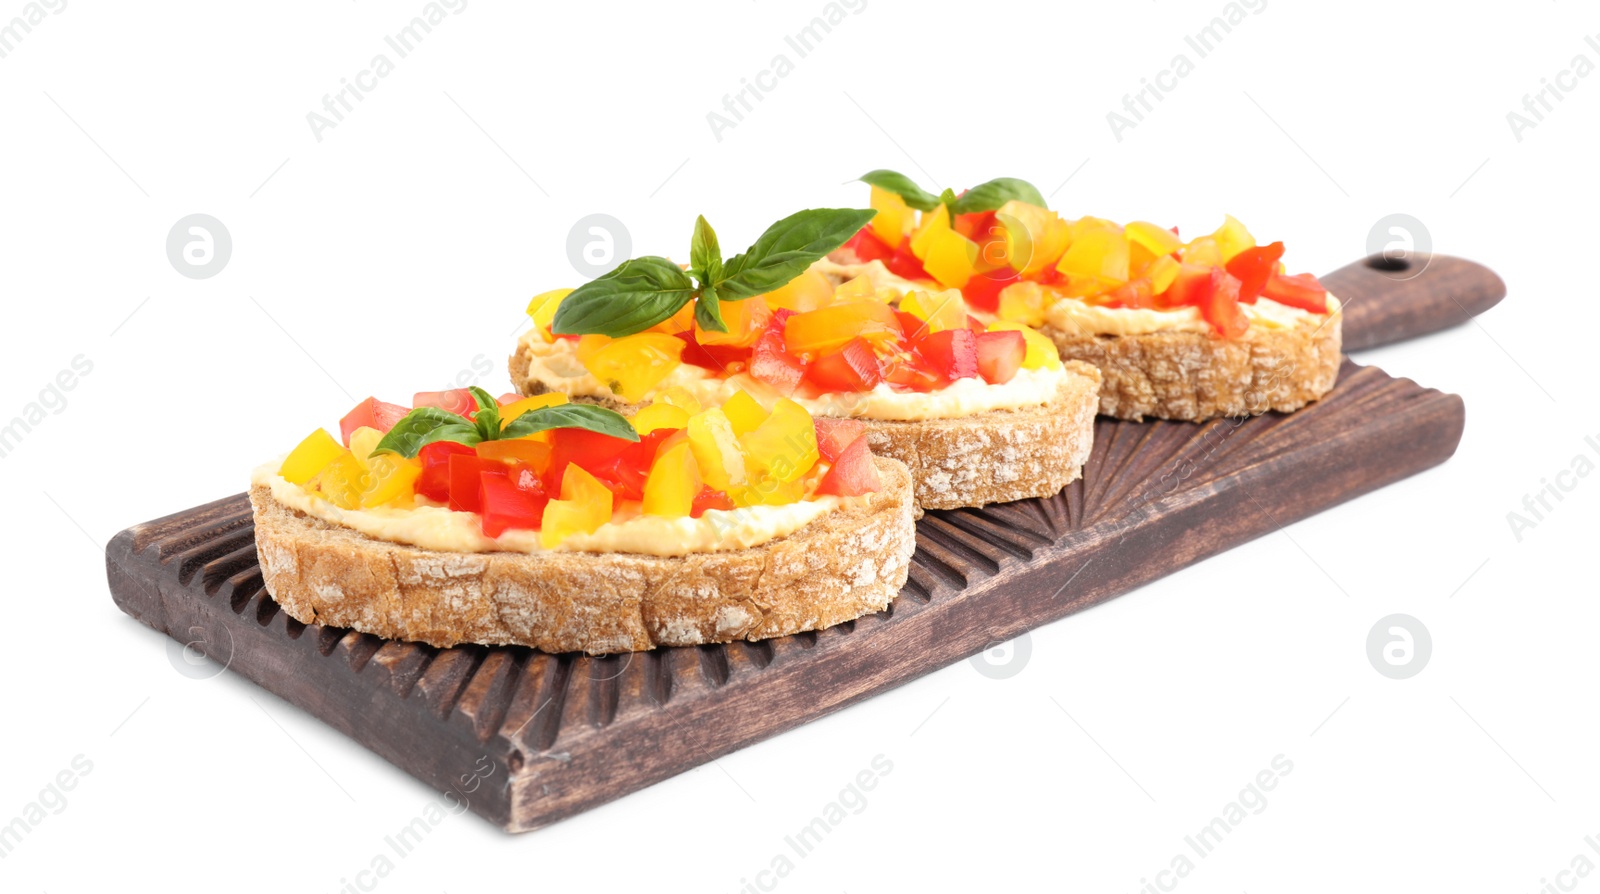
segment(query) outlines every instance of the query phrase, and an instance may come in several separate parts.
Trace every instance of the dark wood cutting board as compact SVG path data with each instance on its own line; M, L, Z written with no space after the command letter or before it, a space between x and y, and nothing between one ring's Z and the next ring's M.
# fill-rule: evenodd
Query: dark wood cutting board
M1345 360L1335 390L1302 412L1199 424L1097 420L1094 450L1080 480L1052 498L929 514L920 521L909 581L889 610L832 629L763 642L673 649L599 658L502 647L436 648L295 622L264 591L247 498L240 494L124 530L106 548L113 599L127 614L195 648L311 713L442 792L453 792L484 818L509 831L529 831L603 803L856 702L1334 505L1440 463L1453 454L1464 428L1462 399ZM1458 258L1413 258L1408 269L1375 258L1348 266L1323 279L1345 301L1344 342L1348 348L1368 347L1452 326L1498 302L1505 285L1489 270Z

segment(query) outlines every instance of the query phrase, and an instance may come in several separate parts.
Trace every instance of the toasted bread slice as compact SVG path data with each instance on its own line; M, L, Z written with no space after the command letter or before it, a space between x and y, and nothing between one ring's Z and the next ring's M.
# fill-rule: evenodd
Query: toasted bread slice
M251 488L258 553L267 590L289 615L300 621L354 629L390 639L421 641L441 648L465 643L526 645L548 652L580 651L595 654L768 638L824 628L885 609L906 582L915 537L911 477L903 463L876 457L882 488L859 502L849 503L785 537L745 550L664 557L617 553L461 553L436 551L375 539L296 511L275 500L268 486Z
M1334 386L1340 365L1341 342L1340 313L1328 317L1306 318L1287 328L1252 327L1238 339L1223 339L1205 332L1165 331L1125 335L1097 335L1045 326L1040 330L1055 342L1063 359L1082 361L1097 367L1104 377L1099 400L1099 413L1136 422L1147 416L1184 421L1202 421L1218 417L1257 415L1270 411L1290 412L1320 398Z
M864 423L873 454L898 459L911 469L918 510L956 508L1053 495L1078 477L1091 449L1101 373L1089 364L1066 362L1066 376L1053 398L1046 403L1014 409L994 410L957 418L904 421L855 417ZM548 386L529 370L534 358L525 340L508 361L512 383L525 396L547 392ZM578 397L631 415L636 406L602 398Z

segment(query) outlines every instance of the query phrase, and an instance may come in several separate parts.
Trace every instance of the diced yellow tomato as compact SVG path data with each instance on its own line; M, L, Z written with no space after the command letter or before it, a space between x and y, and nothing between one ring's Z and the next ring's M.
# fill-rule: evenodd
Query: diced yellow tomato
M658 400L639 410L630 420L638 434L642 435L658 429L681 429L686 426L691 414L684 409Z
M1010 200L997 211L996 220L1004 227L1006 262L1013 269L1027 276L1048 268L1057 263L1070 242L1069 227L1056 212L1017 200Z
M780 482L787 483L795 481L805 475L819 459L813 419L805 409L790 399L782 398L777 401L769 417L753 430L741 437L741 442L752 465Z
M532 319L535 327L546 343L552 343L555 337L549 332L554 316L560 304L574 289L566 288L548 291L534 296L528 305L527 313Z
M541 545L548 549L553 549L569 536L578 533L591 533L610 520L613 506L613 493L579 465L572 463L565 468L560 489L560 499L550 500L546 505L542 516L540 536Z
M520 399L499 409L502 429L512 421L529 411L546 407L563 405L569 402L565 394L558 392L546 392L546 393Z
M1136 221L1126 225L1123 230L1129 241L1145 249L1153 256L1169 255L1180 248L1183 243L1179 236L1167 228L1145 221Z
M815 484L804 477L789 481L780 480L775 474L764 471L752 477L748 484L734 487L730 492L730 497L736 505L743 507L763 505L785 505L797 502L805 498L809 492L808 488L814 488Z
M917 290L910 291L901 301L900 310L927 322L927 332L935 332L966 327L967 321L967 308L960 292L953 289L933 293Z
M284 460L278 474L294 485L304 485L347 450L325 430L319 428L306 437Z
M999 294L998 315L1005 320L1015 321L1031 326L1038 326L1044 324L1046 311L1056 295L1035 282L1024 280L1006 286Z
M643 490L642 511L646 516L683 517L691 514L693 501L704 485L698 465L688 443L680 443L661 452L650 469Z
M352 431L349 441L349 448L353 456L366 467L370 457L383 437L384 433L373 428L361 426Z
M655 399L659 402L681 408L691 415L698 413L703 409L701 403L695 395L687 389L681 386L672 386L659 393Z
M813 270L808 270L778 289L763 296L772 309L786 308L798 312L812 311L825 306L831 302L834 290L831 283L824 274Z
M350 451L341 449L341 455L337 456L321 470L318 476L318 485L321 495L338 508L349 510L360 508L362 496L367 484L367 470Z
M921 221L911 239L911 246L913 254L920 259L926 257L934 239L941 233L951 231L951 223L947 207L941 204L932 211L923 213Z
M1230 215L1225 215L1224 223L1211 235L1219 249L1224 264L1241 252L1255 246L1256 242L1243 223Z
M1152 294L1159 295L1166 291L1176 279L1181 269L1182 264L1168 254L1154 260L1142 274L1152 282Z
M1086 225L1081 220L1073 225L1079 230L1055 268L1066 277L1065 293L1071 297L1091 297L1111 290L1127 281L1130 255L1128 239L1120 227L1097 222Z
M727 331L721 332L702 329L697 321L694 325L695 337L698 343L705 345L723 345L745 347L753 345L765 331L772 316L771 306L760 296L737 301L724 301L719 304L720 312Z
M989 331L998 331L1013 330L1023 332L1026 344L1026 353L1021 366L1025 369L1059 369L1062 365L1057 347L1049 338L1031 327L1008 320L998 320L987 327Z
M581 338L577 355L583 365L624 402L638 403L678 365L686 343L675 336L654 332L644 332L615 339L600 335L586 335Z
M905 237L905 233L911 223L913 214L912 210L899 195L873 186L870 190L870 207L878 211L870 223L873 233L892 248L898 247Z
M769 412L747 392L742 390L737 392L722 405L721 409L728 419L735 434L742 435L752 431L769 417Z
M796 314L788 318L784 328L785 345L790 354L823 353L837 349L858 337L880 344L893 343L900 335L900 327L894 309L883 303L873 300L833 304L817 310Z
M366 474L360 497L360 505L364 508L379 506L404 498L408 498L414 493L414 485L422 471L420 462L393 453L384 453L365 460Z
M978 270L980 249L976 243L953 230L944 230L933 235L929 241L926 255L922 258L924 268L936 281L950 288L959 288L965 285Z
M835 288L833 299L834 303L878 299L878 291L869 277L865 275L858 275Z
M733 426L722 408L711 408L691 416L684 431L689 445L705 483L713 488L727 492L733 487L745 484L747 479L743 450Z
M1194 239L1186 245L1181 254L1182 264L1206 267L1222 266L1224 262L1220 246L1215 238L1210 236L1205 236Z

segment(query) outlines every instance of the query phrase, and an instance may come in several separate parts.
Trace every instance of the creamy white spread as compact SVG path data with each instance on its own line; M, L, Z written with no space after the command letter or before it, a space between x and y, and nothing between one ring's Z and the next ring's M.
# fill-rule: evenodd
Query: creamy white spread
M1002 384L990 384L980 378L963 378L942 389L930 392L898 391L886 382L866 393L827 393L812 397L796 396L792 398L814 416L843 417L898 421L958 418L998 409L1016 409L1041 405L1053 399L1068 374L1064 369L1019 369L1011 380ZM536 332L530 332L521 339L530 352L529 376L551 390L578 397L618 399L612 390L584 368L576 356L577 342L563 338L547 345ZM646 397L647 401L668 388L683 387L705 406L721 405L742 389L768 408L781 396L767 384L744 372L721 377L704 368L685 363L673 369Z
M699 518L683 517L671 518L641 515L635 502L621 505L612 519L589 534L571 534L554 549L560 552L612 552L667 556L738 550L759 546L795 532L840 507L868 500L870 495L847 497L825 496L785 505L743 507L731 510L708 510ZM510 529L497 538L484 536L478 514L453 510L418 497L416 506L389 506L351 510L342 509L279 476L282 459L260 466L252 473L252 483L267 486L279 503L326 522L345 527L371 538L439 551L544 553L538 531Z
M1192 306L1163 310L1144 308L1115 308L1090 304L1077 298L1062 298L1053 303L1046 311L1047 324L1068 333L1123 336L1164 332L1184 332L1209 333L1213 331L1197 307ZM1251 327L1273 330L1292 328L1304 322L1317 326L1340 311L1339 301L1330 293L1327 298L1329 311L1326 315L1288 306L1261 296L1254 304L1239 304Z
M841 263L827 258L813 262L809 269L823 274L833 285L837 286L858 276L866 276L875 289L892 288L902 293L914 290L938 290L942 287L926 282L920 283L907 280L891 272L880 259L867 262Z

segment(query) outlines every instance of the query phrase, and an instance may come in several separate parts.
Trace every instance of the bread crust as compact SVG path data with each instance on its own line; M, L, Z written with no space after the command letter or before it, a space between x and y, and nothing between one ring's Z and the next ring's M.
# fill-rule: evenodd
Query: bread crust
M1139 422L1146 416L1185 421L1202 421L1218 417L1257 415L1270 411L1290 412L1320 398L1334 386L1340 365L1342 316L1337 313L1322 321L1301 320L1292 328L1276 329L1254 326L1240 339L1223 339L1207 333L1168 331L1134 335L1097 335L1066 331L1047 325L1040 330L1055 342L1063 359L1094 364L1104 376L1099 402L1100 414Z
M1101 373L1091 364L1067 362L1065 379L1051 402L1031 407L989 411L960 418L904 421L861 418L874 454L898 459L910 468L919 510L967 507L1053 495L1078 478L1091 450ZM524 395L540 394L550 389L530 374L531 354L525 342L508 361L513 385ZM600 404L630 415L637 407L616 401L584 397L573 399Z
M458 553L431 550L369 538L353 530L300 513L274 499L268 486L250 488L259 558L267 591L295 620L359 630L389 639L414 640L443 648L464 643L525 645L548 652L580 651L597 654L768 638L827 627L885 609L905 583L915 542L911 478L903 463L876 457L883 488L858 505L845 505L790 535L750 549L672 557L616 553Z

